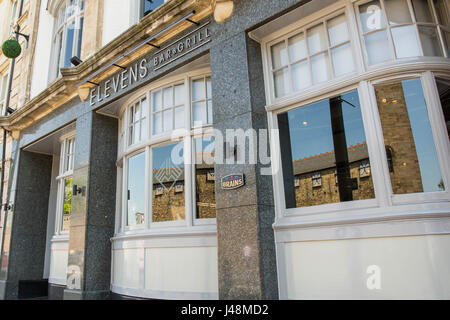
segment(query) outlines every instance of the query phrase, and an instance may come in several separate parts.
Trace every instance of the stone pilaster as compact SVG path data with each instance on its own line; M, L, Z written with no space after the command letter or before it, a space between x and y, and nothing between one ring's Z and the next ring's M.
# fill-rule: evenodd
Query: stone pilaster
M278 299L278 294L274 234L272 226L274 220L274 208L271 176L260 175L261 164L215 164L217 223L218 235L219 299ZM245 32L240 32L211 49L211 63L213 98L214 128L220 130L225 137L226 129L267 129L267 117L265 109L265 99L261 52L259 44L249 38ZM221 189L220 178L233 173L245 173L246 185L238 189L225 191ZM240 146L245 153L256 152L244 146Z
M64 299L104 299L109 297L111 266L111 246L110 239L114 233L115 200L116 194L116 169L115 160L117 156L117 120L93 112L89 112L77 119L73 184L85 189L85 194L80 193L72 197L72 212L70 224L70 232L68 266L68 275L67 288L64 293Z

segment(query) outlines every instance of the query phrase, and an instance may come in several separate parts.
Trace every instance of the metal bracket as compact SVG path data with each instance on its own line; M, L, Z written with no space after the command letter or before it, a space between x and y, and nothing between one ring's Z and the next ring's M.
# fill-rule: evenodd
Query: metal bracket
M76 185L73 185L73 189L72 192L73 196L75 196L80 193L84 197L86 193L86 186L80 187Z
M14 30L14 34L22 36L26 39L26 48L28 48L29 44L29 37L31 36L27 35L26 35L22 33L15 31Z

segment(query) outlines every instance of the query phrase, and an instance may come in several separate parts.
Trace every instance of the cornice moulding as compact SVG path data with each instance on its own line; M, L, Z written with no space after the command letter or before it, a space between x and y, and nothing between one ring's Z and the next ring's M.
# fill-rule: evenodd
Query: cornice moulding
M145 17L95 53L90 56L78 66L70 68L61 68L61 77L52 82L47 88L12 114L7 116L0 116L0 126L12 131L22 130L34 122L76 97L78 92L75 87L80 81L105 65L124 52L150 35L161 30L179 17L193 10L195 14L192 18L195 22L213 13L213 0L172 0ZM189 27L192 24L186 21L179 26L175 27L162 36L155 44L161 43L174 36ZM124 58L122 64L126 64L152 50L152 47L137 51L134 55ZM110 75L114 70L100 74L92 80L100 81ZM54 5L59 5L58 1L50 1L47 10L52 9Z

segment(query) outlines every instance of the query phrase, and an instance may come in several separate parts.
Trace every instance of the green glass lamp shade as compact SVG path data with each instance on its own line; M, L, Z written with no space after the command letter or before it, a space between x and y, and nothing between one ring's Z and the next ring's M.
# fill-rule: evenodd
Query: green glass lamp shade
M9 39L4 42L2 46L2 51L4 55L8 58L14 59L18 57L21 53L21 47L18 41L17 40Z

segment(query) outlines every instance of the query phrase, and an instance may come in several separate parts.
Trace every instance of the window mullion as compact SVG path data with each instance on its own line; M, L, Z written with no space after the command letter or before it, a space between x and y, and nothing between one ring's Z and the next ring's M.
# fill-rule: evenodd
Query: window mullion
M387 14L384 4L384 0L380 0L381 9L382 11L382 15L385 20L386 25L386 29L385 27L387 33L389 44L390 42L390 47L393 59L397 59L396 51L395 50L395 46L392 35L391 30L391 28Z

